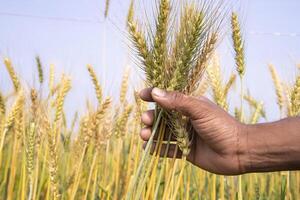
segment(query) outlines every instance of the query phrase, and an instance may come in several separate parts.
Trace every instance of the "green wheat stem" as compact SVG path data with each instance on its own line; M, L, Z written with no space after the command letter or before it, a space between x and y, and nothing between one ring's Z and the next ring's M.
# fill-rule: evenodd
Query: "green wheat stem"
M132 181L130 181L129 188L128 192L126 196L126 200L130 200L131 198L132 193L134 189L134 186L137 184L139 176L142 171L143 167L145 166L145 162L150 152L150 150L152 146L154 140L154 136L157 131L159 127L160 122L162 118L163 110L161 110L158 115L152 131L151 137L150 137L142 156L140 163L137 169L137 171L132 179Z

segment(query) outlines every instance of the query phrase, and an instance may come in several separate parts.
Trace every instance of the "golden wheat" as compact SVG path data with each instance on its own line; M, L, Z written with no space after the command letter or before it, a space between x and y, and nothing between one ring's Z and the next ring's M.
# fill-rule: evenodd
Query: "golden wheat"
M102 102L102 89L99 82L96 74L94 70L91 65L87 65L87 68L91 78L94 85L94 87L95 89L98 102L98 104L101 104Z
M5 58L4 61L4 63L9 74L14 86L15 90L15 91L19 91L20 87L20 82L16 73L12 64L11 60L7 58Z

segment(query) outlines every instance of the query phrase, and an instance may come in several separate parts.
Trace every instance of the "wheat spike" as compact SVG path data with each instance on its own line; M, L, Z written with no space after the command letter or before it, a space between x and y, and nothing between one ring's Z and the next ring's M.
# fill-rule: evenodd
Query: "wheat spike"
M43 120L44 120L43 125L44 123L45 127L47 133L48 139L49 159L48 163L49 175L52 196L54 200L60 199L60 195L58 187L58 164L56 140L56 137L57 131L55 126L52 130L49 120L46 116Z
M240 24L238 20L238 16L237 14L233 12L231 18L232 33L232 37L235 54L236 67L237 71L241 77L244 76L245 72L245 65L244 46L244 42L242 38Z
M92 128L93 126L92 131L97 132L98 130L99 125L103 120L106 113L111 104L111 99L109 98L107 98L98 109L95 115L95 118L92 126Z
M153 63L151 55L151 53L149 50L145 37L142 32L138 30L138 26L136 22L134 21L132 15L131 18L129 16L127 24L129 31L130 36L134 47L140 61L141 62L143 71L145 71L146 75L146 80L148 85L152 86L152 84L154 77L152 69Z
M38 71L38 75L40 84L43 84L44 80L43 68L40 57L38 56L36 56L36 59L35 57Z
M54 65L52 64L50 65L49 80L49 85L50 95L53 95L54 93L55 88L54 90L54 84L55 74Z
M190 140L190 135L188 131L187 130L186 125L187 123L185 118L177 116L178 117L174 117L175 119L171 126L173 126L174 131L173 133L176 138L177 144L179 148L182 152L183 157L185 157L189 155L191 149L190 148L191 141Z
M185 8L184 13L182 19L181 17L180 29L175 42L174 57L175 59L171 65L175 65L175 70L173 74L172 73L173 77L170 82L169 89L182 91L186 87L187 83L188 76L193 67L195 63L197 53L199 50L199 46L201 43L203 28L203 14L197 11L195 7L192 6Z
M230 89L231 89L234 84L236 80L236 75L235 74L231 74L231 75L228 81L225 85L224 92L224 96L228 96L228 93Z
M22 91L20 91L16 100L9 114L8 115L7 119L6 117L5 128L7 129L11 128L11 125L12 127L14 121L17 117L23 108L23 106L25 99Z
M26 164L30 190L29 189L28 199L32 199L33 185L33 175L35 156L35 148L36 146L35 137L36 139L35 134L36 130L35 123L30 123L30 126L28 132L27 130L26 143Z
M273 83L275 87L277 99L277 103L279 107L280 111L282 111L284 106L284 97L283 93L284 95L282 84L278 74L275 68L272 64L269 64L269 68L272 78Z
M290 100L291 104L291 111L290 116L298 116L300 113L300 77L299 75L296 79L296 81L291 92Z
M110 6L110 0L106 0L105 5L105 10L104 14L105 18L107 18Z
M36 120L37 116L38 100L37 101L38 96L37 91L35 89L31 89L30 95L31 101L31 112L33 116L33 119Z
M167 42L169 22L170 8L170 4L169 0L160 0L159 7L159 12L157 17L156 26L156 32L153 43L153 50L152 54L153 60L153 65L152 67L154 79L152 80L153 82L153 86L156 87L164 88L164 72L165 74L164 67L166 62L168 50L167 47Z
M116 123L114 132L117 137L123 136L126 128L126 125L127 123L133 108L131 105L127 105L129 106L126 106L123 112L117 120Z
M20 87L21 87L20 82L16 73L10 59L6 58L4 59L4 63L9 74L14 86L14 88L16 92L19 91Z
M90 76L94 85L95 90L99 106L100 104L101 106L102 100L102 89L99 82L96 74L94 70L91 65L87 65L87 68Z
M258 103L255 105L255 109L251 117L250 122L251 124L255 124L259 121L260 115L261 117L263 112L264 113L263 107L263 103Z
M244 95L244 97L243 98L248 102L250 106L257 110L258 110L259 107L260 109L259 108L260 113L259 114L263 117L265 118L266 116L265 110L264 110L262 105L264 104L260 102L259 102L253 98L249 93L248 95Z
M209 83L208 78L204 77L206 78L203 78L201 82L200 82L198 87L193 91L195 92L192 92L192 95L197 96L201 96L206 95L204 94L208 91L209 87Z
M54 122L56 124L61 118L63 111L63 106L65 98L67 94L71 87L71 80L67 78L63 78L62 82L62 86L59 93L55 103L56 107L56 110Z
M201 78L213 53L214 52L218 37L217 33L214 32L209 36L204 45L203 49L202 49L200 54L199 59L196 66L192 71L189 81L189 92L193 92L198 86L199 81L201 81Z
M4 97L0 91L0 117L1 115L4 116L6 112L6 106L5 103L6 105Z
M120 96L120 101L121 105L125 103L126 103L126 97L128 89L129 75L129 70L126 70L123 76L121 85Z
M224 95L224 91L222 83L222 79L220 69L220 65L216 56L215 55L212 64L212 65L207 68L207 73L210 83L212 89L213 95L214 100L217 104L218 105L226 110L228 109L228 106L226 96Z
M127 22L132 22L133 21L134 13L134 0L131 0L130 3L130 4L127 16Z

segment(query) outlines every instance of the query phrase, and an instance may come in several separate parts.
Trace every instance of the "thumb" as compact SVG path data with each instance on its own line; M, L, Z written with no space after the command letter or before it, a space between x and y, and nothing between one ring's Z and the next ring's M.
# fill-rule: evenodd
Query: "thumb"
M175 92L170 92L156 88L154 88L151 93L151 95L154 101L160 106L165 109L170 110L175 110L192 119L197 119L201 113L200 113L202 109L201 109L203 102L199 99L195 97L185 95L182 93L174 91Z

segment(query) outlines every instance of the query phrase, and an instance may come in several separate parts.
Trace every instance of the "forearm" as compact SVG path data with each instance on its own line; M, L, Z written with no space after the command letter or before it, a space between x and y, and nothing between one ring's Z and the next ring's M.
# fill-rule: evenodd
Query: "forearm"
M300 118L289 118L277 122L253 125L246 125L246 127L241 140L242 145L240 158L243 167L243 171L247 173L252 172L266 172L288 170L300 170Z

